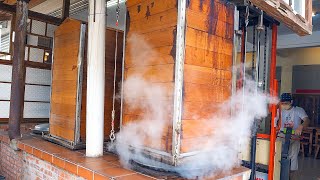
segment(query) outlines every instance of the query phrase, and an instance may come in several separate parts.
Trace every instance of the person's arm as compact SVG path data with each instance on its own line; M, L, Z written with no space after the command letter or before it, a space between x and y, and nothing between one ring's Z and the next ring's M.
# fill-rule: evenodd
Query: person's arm
M308 126L310 122L309 118L307 117L306 116L303 120L303 123L299 125L299 127L295 130L295 134L297 135L301 135L302 132L304 128L308 127Z
M308 127L310 123L310 119L307 117L306 116L303 120L303 123L299 126L302 126L304 128Z
M296 136L297 135L301 135L302 132L304 128L308 127L310 122L310 121L305 111L301 108L300 110L302 110L298 113L299 115L299 116L302 120L303 121L295 131Z

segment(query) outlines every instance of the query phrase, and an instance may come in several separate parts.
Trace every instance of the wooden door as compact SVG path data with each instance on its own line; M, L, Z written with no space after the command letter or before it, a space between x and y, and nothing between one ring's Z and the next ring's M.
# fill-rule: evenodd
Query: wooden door
M52 68L52 81L51 100L50 123L50 134L57 137L74 142L75 141L76 123L77 101L78 82L79 76L79 70L78 57L80 50L80 46L81 22L76 20L68 19L59 26L55 32L54 41L54 58Z

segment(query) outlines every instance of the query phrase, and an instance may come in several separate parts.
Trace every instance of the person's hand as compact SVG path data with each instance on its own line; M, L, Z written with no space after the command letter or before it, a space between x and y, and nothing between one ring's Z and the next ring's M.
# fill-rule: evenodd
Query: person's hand
M301 124L295 131L295 135L296 135L300 136L302 133L303 127Z

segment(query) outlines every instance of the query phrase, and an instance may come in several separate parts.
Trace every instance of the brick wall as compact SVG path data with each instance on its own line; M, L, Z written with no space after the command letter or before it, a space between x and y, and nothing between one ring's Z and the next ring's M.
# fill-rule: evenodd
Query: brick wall
M20 126L20 130L22 134L24 134L30 132L30 129L33 129L35 125L40 124L38 123L22 123ZM7 124L0 124L0 132L7 131L8 131L9 127L9 125Z
M48 179L71 180L79 180L83 178L77 176L69 173L61 169L54 166L50 163L44 161L34 156L22 151L15 151L10 148L8 144L1 142L0 147L0 174L4 176L9 180L13 180L17 179L18 180L23 179L27 180L42 179Z
M0 148L0 173L8 179L23 179L21 178L23 166L23 153L20 151L16 151L12 150L9 146L2 142L1 141Z

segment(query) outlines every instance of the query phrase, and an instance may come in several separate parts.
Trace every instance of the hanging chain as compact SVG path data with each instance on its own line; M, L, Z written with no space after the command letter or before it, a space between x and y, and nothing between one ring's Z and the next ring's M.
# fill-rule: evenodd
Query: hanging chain
M112 114L111 129L109 138L110 136L111 143L113 143L115 139L114 120L115 122L115 102L116 82L117 66L117 62L118 44L118 27L119 23L120 5L119 0L117 2L116 19L116 35L115 48L114 65L114 71L113 88L113 97Z
M119 23L120 9L120 4L119 0L117 0L117 4L116 15L116 25L118 28Z
M267 56L266 58L267 50L267 26L265 29L264 45L264 62L263 66L264 64L263 69L263 91L266 91L266 64Z
M256 36L255 38L256 34L256 26L253 26L253 44L252 59L252 71L251 69L252 73L251 71L252 75L252 80L256 79L255 78L254 72L255 68L255 54L256 50L255 48L256 40Z

